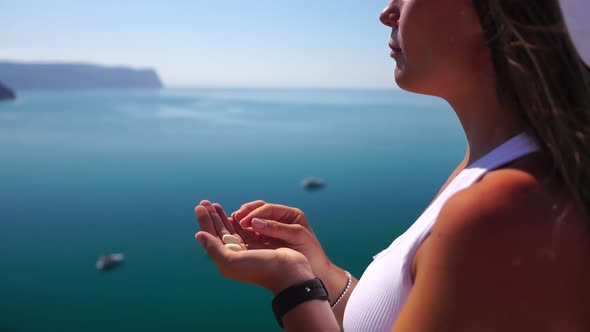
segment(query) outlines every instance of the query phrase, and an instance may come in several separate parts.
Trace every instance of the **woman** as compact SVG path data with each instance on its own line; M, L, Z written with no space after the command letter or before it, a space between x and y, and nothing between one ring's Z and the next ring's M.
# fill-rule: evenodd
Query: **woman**
M324 253L302 211L294 208L257 201L246 204L228 218L220 205L203 200L195 210L201 229L196 236L224 276L264 287L276 295L273 307L280 324L292 331L521 331L590 331L590 74L574 47L565 27L557 0L405 0L393 0L381 14L381 21L393 30L389 42L392 57L396 61L395 80L405 90L442 97L450 103L463 126L468 142L466 155L428 208L412 227L376 257L358 281L331 263ZM221 242L225 234L239 234L245 251L232 251Z

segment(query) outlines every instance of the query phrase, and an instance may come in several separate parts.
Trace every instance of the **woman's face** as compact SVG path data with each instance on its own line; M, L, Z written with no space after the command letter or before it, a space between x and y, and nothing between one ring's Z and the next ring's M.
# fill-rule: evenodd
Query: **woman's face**
M459 93L474 83L481 72L482 61L488 61L489 52L484 42L483 32L476 13L470 0L392 0L380 15L381 22L392 28L389 44L392 50L391 57L396 60L395 79L399 86L405 90L444 97Z

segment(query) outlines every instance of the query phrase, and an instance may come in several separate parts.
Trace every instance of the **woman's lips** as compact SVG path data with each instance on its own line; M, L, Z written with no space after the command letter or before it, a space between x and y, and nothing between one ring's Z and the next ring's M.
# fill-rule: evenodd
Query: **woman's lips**
M401 56L403 53L402 49L395 44L394 45L393 41L390 41L388 44L391 49L390 55L393 59L394 58Z
M402 55L403 54L402 50L398 48L399 49L393 49L393 47L390 53L390 55L392 58L396 58Z

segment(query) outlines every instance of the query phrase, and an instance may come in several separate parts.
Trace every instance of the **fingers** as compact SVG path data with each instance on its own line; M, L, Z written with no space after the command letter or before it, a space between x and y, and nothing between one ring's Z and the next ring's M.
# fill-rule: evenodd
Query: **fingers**
M230 218L231 222L234 224L234 228L237 233L232 235L237 236L242 240L242 242L246 245L247 249L266 249L274 245L276 246L277 244L275 239L270 239L255 232L255 230L251 228L242 228L237 222Z
M199 226L202 231L213 235L217 235L217 233L210 216L208 211L207 210L204 206L198 205L195 209L195 214L197 218Z
M229 221L232 225L236 233L233 235L238 235L242 240L244 242L248 244L252 243L255 239L255 234L253 230L251 229L246 229L241 227L237 221L230 217Z
M208 200L204 200L200 202L201 206L205 207L209 215L211 222L213 225L215 229L216 233L212 233L215 235L215 234L220 238L224 235L226 234L230 234L224 223L214 207L213 206Z
M303 243L308 236L310 235L307 229L303 226L299 224L287 224L277 221L258 218L252 218L251 223L253 230L262 235L270 238L279 239L291 244Z
M213 203L212 205L222 221L226 229L232 234L236 233L236 232L233 225L231 220L228 218L226 213L221 205L217 203Z
M247 215L252 211L266 204L266 202L262 200L259 200L251 202L242 205L239 210L232 213L231 217L235 220L239 221L240 220Z
M251 220L254 218L259 218L263 219L279 221L286 224L299 223L306 224L305 220L299 220L305 217L304 216L303 213L298 209L282 205L272 204L265 204L260 206L247 214L240 219L239 220L241 227L251 227Z
M229 234L240 237L241 241L246 244L248 249L270 248L284 246L285 242L293 244L304 243L312 233L301 210L283 205L269 204L261 200L243 204L239 211L232 214L232 218L228 218L224 210L220 204L213 204L207 200L202 200L196 210L201 230L221 239L225 234ZM236 220L243 216L239 225ZM253 225L252 220L256 220Z

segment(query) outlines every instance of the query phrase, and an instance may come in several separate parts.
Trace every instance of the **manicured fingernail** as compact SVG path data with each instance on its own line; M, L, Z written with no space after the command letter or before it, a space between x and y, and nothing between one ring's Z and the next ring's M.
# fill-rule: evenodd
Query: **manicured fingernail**
M267 225L267 223L265 220L257 218L253 218L251 222L252 222L253 227L260 229L264 229Z

